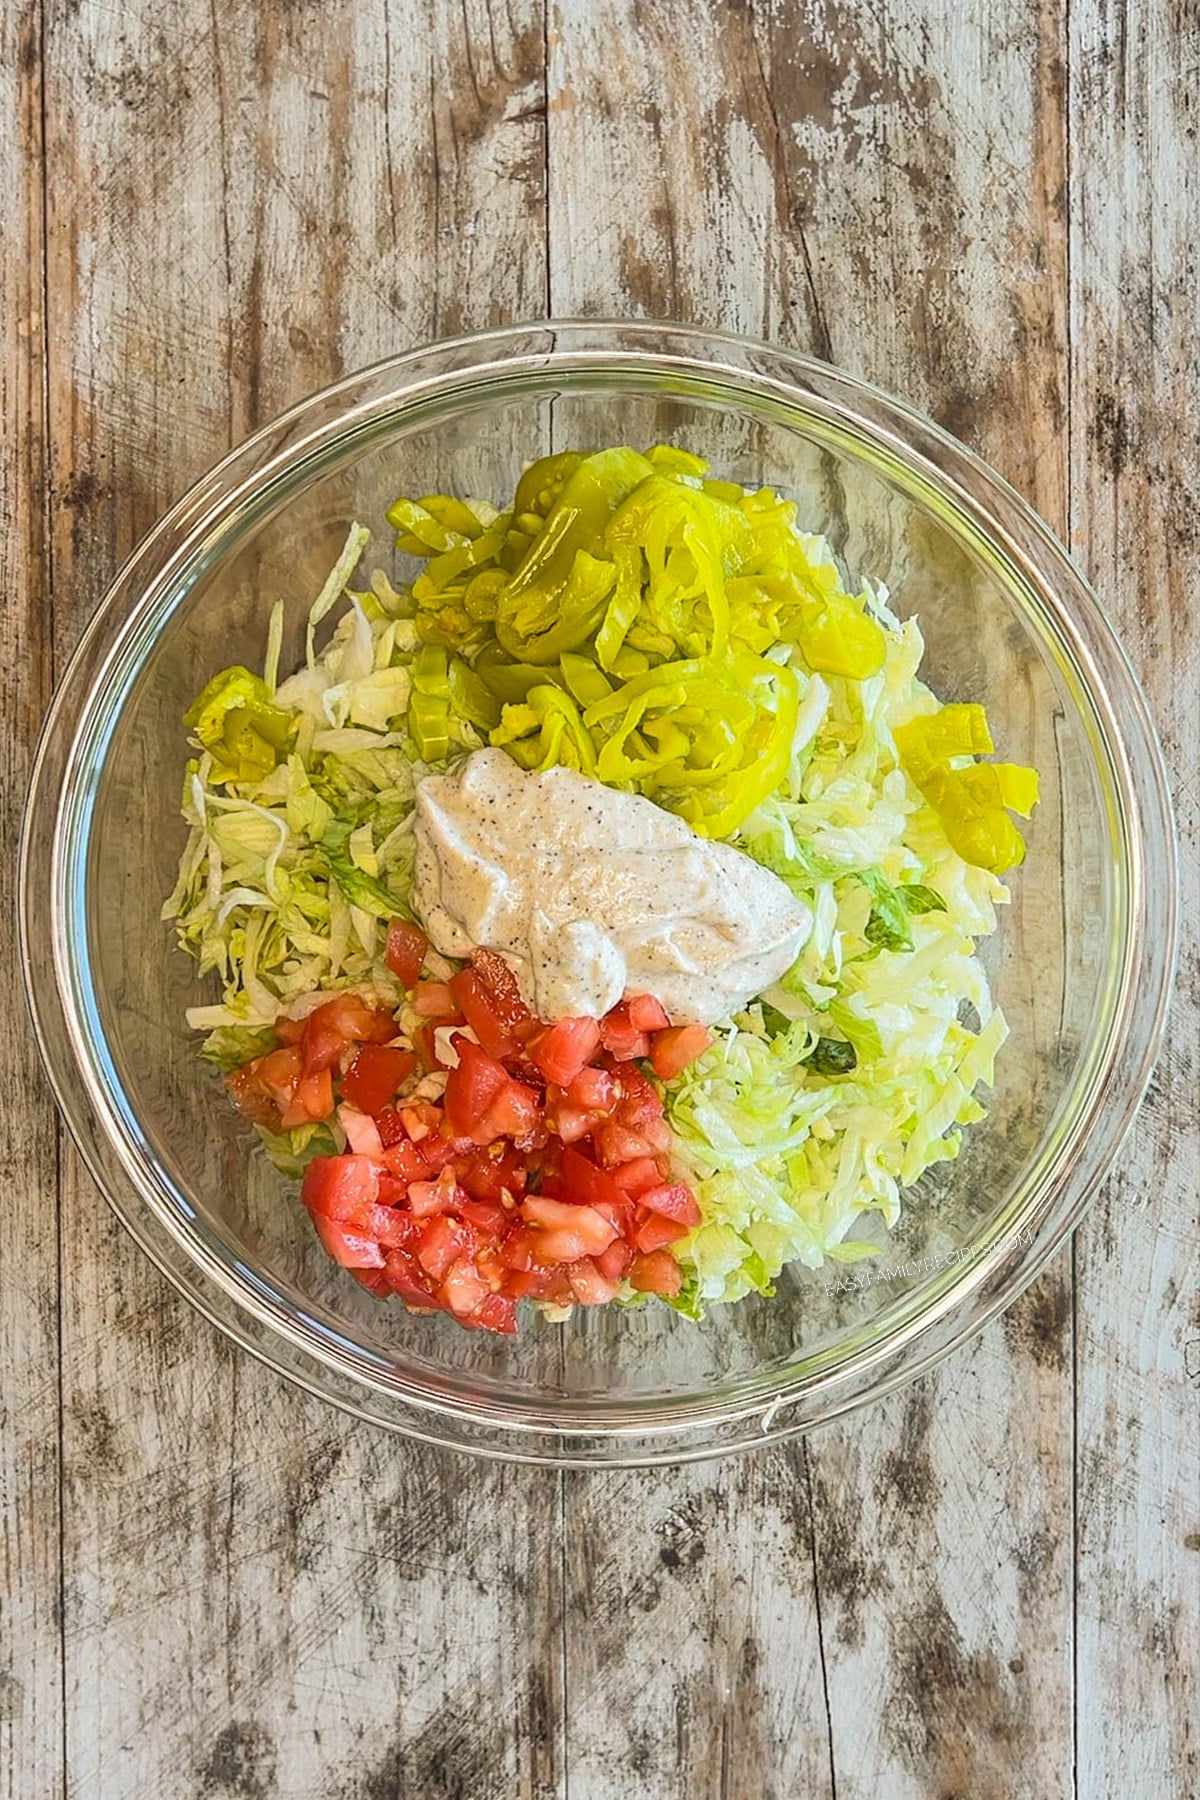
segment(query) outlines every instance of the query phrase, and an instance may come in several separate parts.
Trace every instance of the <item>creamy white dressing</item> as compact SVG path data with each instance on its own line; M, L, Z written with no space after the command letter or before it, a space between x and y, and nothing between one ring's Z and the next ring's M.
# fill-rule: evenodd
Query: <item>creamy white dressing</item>
M427 776L416 788L415 904L436 949L463 958L476 946L502 952L513 968L525 1000L540 1017L601 1016L627 994L649 991L675 1019L710 1023L726 1018L778 979L797 957L811 930L811 912L780 879L732 846L699 838L685 822L651 802L561 767L537 775L521 770L502 749L477 750L448 776Z

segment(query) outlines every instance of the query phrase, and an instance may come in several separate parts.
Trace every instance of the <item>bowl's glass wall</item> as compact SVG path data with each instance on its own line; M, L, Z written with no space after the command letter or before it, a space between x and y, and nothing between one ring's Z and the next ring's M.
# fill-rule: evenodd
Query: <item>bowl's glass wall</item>
M1112 975L1117 846L1089 732L1059 651L1035 629L1009 578L977 553L953 511L904 490L865 438L838 440L798 401L789 414L712 394L673 392L659 379L631 372L622 385L536 382L447 406L428 423L403 412L289 481L255 511L230 521L178 588L171 622L114 681L122 691L94 771L86 822L85 947L95 1011L90 1022L129 1134L221 1258L335 1342L369 1358L378 1377L528 1409L604 1401L608 1409L651 1396L730 1396L784 1370L841 1363L919 1307L928 1291L951 1277L931 1259L969 1258L1012 1221L1015 1186L1050 1140ZM268 1166L197 1052L183 1013L204 994L159 915L186 832L177 812L186 747L180 716L204 680L227 662L260 665L271 604L282 595L288 607L284 667L301 657L305 615L355 517L376 532L366 560L398 573L383 512L395 495L443 489L502 500L529 459L550 449L665 440L702 452L720 473L745 484L768 483L796 497L802 524L827 534L848 572L887 583L899 613L919 615L928 646L925 674L941 697L983 701L1004 755L1040 768L1043 800L1028 834L1029 859L1011 878L1012 905L983 954L1011 1028L987 1122L969 1131L961 1158L934 1170L910 1196L903 1223L855 1288L831 1293L831 1271L786 1270L776 1300L747 1299L696 1326L655 1305L624 1314L580 1312L562 1327L532 1319L516 1341L469 1333L373 1300L321 1253L293 1189Z

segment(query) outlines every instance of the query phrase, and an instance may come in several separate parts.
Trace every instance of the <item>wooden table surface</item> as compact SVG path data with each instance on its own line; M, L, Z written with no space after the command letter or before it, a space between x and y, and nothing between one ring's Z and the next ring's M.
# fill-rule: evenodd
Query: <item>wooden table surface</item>
M1200 12L1187 0L309 0L9 0L0 10L0 555L4 885L33 739L53 682L121 558L166 505L230 444L281 407L342 372L429 337L545 313L667 315L744 330L821 354L924 407L997 465L1069 541L1138 662L1160 721L1180 813L1187 895L1179 993L1164 1058L1128 1149L1073 1243L1006 1318L916 1386L802 1442L674 1472L559 1474L470 1463L365 1429L284 1384L197 1320L115 1225L57 1126L10 971L4 984L0 1373L0 1795L6 1800L301 1800L735 1797L739 1800L1193 1800L1200 1791L1200 1727L1192 1678L1200 1639L1197 828L1200 665L1200 455L1197 445Z

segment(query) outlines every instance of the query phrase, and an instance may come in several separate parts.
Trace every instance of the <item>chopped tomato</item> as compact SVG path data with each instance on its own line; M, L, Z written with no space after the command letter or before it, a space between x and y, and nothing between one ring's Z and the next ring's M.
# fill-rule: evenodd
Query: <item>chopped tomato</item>
M614 1108L621 1096L621 1090L618 1079L611 1071L585 1065L573 1079L566 1092L565 1099L569 1105L589 1111L599 1116L606 1115Z
M419 1239L421 1231L419 1223L409 1211L400 1207L384 1205L369 1207L361 1227L365 1235L373 1239L385 1249L408 1248Z
M443 1279L443 1293L452 1311L460 1318L469 1318L488 1296L489 1290L469 1257L461 1256L450 1266Z
M461 1256L471 1256L477 1245L477 1235L471 1226L446 1214L442 1214L431 1222L424 1233L417 1251L417 1258L423 1269L436 1281L441 1282L450 1268Z
M430 1173L430 1166L420 1147L406 1137L391 1141L381 1128L388 1115L383 1114L380 1121L380 1135L384 1145L383 1160L388 1169L403 1182L426 1179ZM399 1119L393 1113L392 1117L399 1126Z
M511 1036L496 1009L489 991L480 976L472 969L465 969L455 975L449 985L454 998L483 1049L491 1056L499 1060L513 1056L517 1048L516 1040Z
M511 1335L517 1333L516 1300L496 1293L490 1293L479 1305L469 1321L472 1325L501 1334Z
M568 1270L568 1279L574 1296L582 1305L591 1306L604 1304L614 1299L620 1288L620 1280L605 1277L593 1260L585 1258L574 1263Z
M474 1133L476 1143L487 1144L502 1136L510 1137L519 1141L535 1136L541 1117L541 1110L536 1093L522 1082L507 1080L492 1100L486 1114Z
M526 1197L520 1210L527 1221L543 1228L543 1235L538 1241L537 1256L548 1261L568 1261L582 1255L594 1255L607 1248L617 1234L616 1227L590 1206L566 1204L540 1195ZM557 1242L558 1238L578 1240L582 1247L572 1254L566 1253Z
M510 1079L503 1065L462 1034L457 1034L453 1041L459 1064L449 1073L444 1099L446 1118L455 1134L470 1138L482 1123L490 1105Z
M361 1285L380 1298L385 1297L393 1291L387 1277L386 1268L353 1268L348 1271Z
M384 1254L378 1243L365 1233L315 1212L313 1218L315 1227L324 1247L336 1263L345 1268L380 1268L384 1266Z
M652 1212L690 1228L697 1226L701 1220L700 1210L694 1195L688 1187L680 1182L658 1186L643 1192L639 1197L641 1204Z
M335 1220L361 1223L378 1199L380 1191L380 1167L371 1158L352 1154L314 1158L305 1169L301 1192L302 1201L311 1212Z
M567 1089L600 1048L601 1032L598 1021L587 1017L563 1018L530 1043L530 1058L549 1081Z
M443 982L426 980L418 983L412 995L412 1007L422 1017L450 1023L461 1022L462 1016L457 1002L448 984Z
M410 990L416 987L429 946L429 940L423 931L401 918L392 918L388 932L385 955L386 964L403 987Z
M596 1141L603 1164L610 1169L635 1161L655 1157L658 1153L655 1145L644 1132L632 1130L616 1119L602 1126L596 1134Z
M414 1054L397 1046L366 1043L360 1047L342 1080L342 1097L360 1110L373 1116L380 1114L402 1085L416 1070L418 1059Z
M601 1040L605 1049L620 1061L631 1061L645 1057L649 1053L650 1041L647 1033L633 1024L627 1003L622 1002L609 1012L601 1022Z
M336 1064L350 1043L384 1043L396 1035L394 1016L386 1009L371 1007L353 992L336 995L312 1012L306 1020L300 1042L304 1073L309 1076Z
M390 1250L386 1253L384 1275L389 1287L412 1309L420 1311L440 1310L440 1302L432 1292L425 1274L413 1256L404 1250Z
M459 1189L456 1201L456 1209L461 1217L487 1237L495 1239L503 1235L509 1224L509 1213L499 1204L473 1199Z
M675 1242L687 1235L688 1227L662 1215L652 1212L634 1232L633 1241L639 1251L648 1253Z
M526 1160L511 1144L497 1141L490 1145L476 1149L457 1168L458 1180L469 1195L480 1201L499 1202L506 1192L512 1199L523 1194L526 1183Z
M292 1018L282 1014L276 1018L273 1029L280 1044L286 1046L298 1043L304 1034L305 1020Z
M570 1145L590 1135L602 1116L592 1110L571 1105L564 1098L547 1107L547 1119L563 1142Z
M471 963L484 986L493 1012L503 1027L519 1044L539 1028L539 1022L523 999L515 975L502 955L481 946L472 952Z
M305 1070L302 1052L298 1046L286 1046L264 1055L248 1066L262 1089L283 1112L293 1099L296 1086Z
M523 1297L558 1305L602 1305L615 1298L626 1279L642 1291L674 1296L683 1276L668 1248L701 1221L692 1189L670 1177L671 1136L660 1087L637 1064L647 1054L659 1077L708 1045L701 1027L673 1027L655 997L635 994L601 1021L577 1016L543 1026L525 1005L511 968L497 953L482 951L448 983L419 980L427 943L418 930L395 920L389 935L389 964L413 990L413 1006L422 1019L412 1038L427 1068L449 1064L442 1101L397 1098L418 1067L418 1056L396 1042L396 1018L355 993L333 994L301 1021L284 1021L277 1048L228 1077L229 1092L243 1110L270 1129L337 1114L349 1142L346 1155L314 1158L305 1174L301 1195L328 1252L376 1295L394 1294L415 1311L449 1311L463 1326L511 1333Z
M673 1297L678 1294L682 1286L682 1271L676 1259L664 1248L635 1256L628 1272L629 1284L638 1291L657 1294L666 1297Z
M563 1151L561 1170L563 1187L570 1199L589 1205L605 1203L619 1207L629 1204L629 1195L609 1174L571 1146Z
M632 1026L640 1031L652 1033L669 1027L671 1022L668 1014L658 999L648 994L638 994L629 997L625 1004L629 1020Z
M408 1203L415 1217L422 1218L443 1213L456 1206L460 1193L452 1171L447 1168L440 1173L436 1180L415 1181L410 1184L408 1190Z
M635 1254L631 1246L621 1238L617 1238L602 1252L593 1259L597 1267L606 1279L618 1281L627 1273L634 1259Z
M703 1025L689 1024L655 1032L650 1049L650 1059L656 1075L663 1081L671 1081L708 1049L713 1039Z
M626 1195L638 1197L648 1189L662 1185L663 1178L657 1162L652 1157L639 1157L627 1163L616 1166L611 1172L612 1178Z
M281 1129L280 1109L276 1102L262 1085L255 1063L252 1062L234 1070L224 1078L224 1084L238 1109L254 1123L273 1133Z

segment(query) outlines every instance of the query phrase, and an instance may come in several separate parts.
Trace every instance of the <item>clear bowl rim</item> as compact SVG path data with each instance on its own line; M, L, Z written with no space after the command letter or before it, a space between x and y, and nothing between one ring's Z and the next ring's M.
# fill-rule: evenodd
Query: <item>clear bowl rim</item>
M971 451L907 404L825 362L755 339L670 321L563 320L526 322L416 346L354 372L304 398L234 447L174 504L139 542L111 582L58 685L36 752L22 830L18 890L22 966L38 1044L61 1111L104 1197L149 1256L203 1316L269 1366L345 1410L418 1438L512 1460L590 1465L692 1460L783 1437L886 1393L947 1355L1018 1297L1078 1221L1121 1146L1151 1072L1169 1001L1177 932L1175 846L1166 774L1149 710L1128 658L1083 577L1053 534L1016 491ZM56 770L68 769L81 731L71 727L103 685L113 657L183 568L195 564L207 530L236 512L238 500L347 440L376 414L393 418L430 386L439 395L478 387L498 369L597 370L607 363L717 373L725 386L756 387L811 406L816 392L831 389L874 411L870 421L844 398L838 404L847 417L966 513L1024 569L1084 681L1100 722L1119 712L1120 729L1102 739L1116 771L1129 884L1119 1002L1072 1138L1048 1168L1020 1219L1037 1227L1026 1248L976 1262L934 1289L932 1301L906 1329L832 1370L743 1403L624 1403L627 1415L598 1423L555 1415L558 1398L508 1411L430 1396L401 1382L378 1383L270 1306L184 1227L117 1139L87 1063L62 975L69 953L56 905L38 906L48 876L53 903L58 901L64 791L53 783ZM394 384L261 464L257 458L296 425L387 376ZM767 357L788 375L751 379L745 363ZM1132 1029L1136 1056L1115 1068L1121 1032ZM442 372L404 387L403 376L434 359ZM1155 854L1161 879L1147 888L1142 864ZM1007 514L1007 530L978 498L977 489ZM1094 1125L1103 1149L1080 1141L1082 1124ZM954 476L910 441L914 436L948 462ZM40 829L51 798L56 812L52 837ZM531 353L520 346L540 336L552 346ZM454 360L465 349L479 354L465 367ZM175 550L156 566L156 557L175 537ZM681 340L706 356L679 355ZM240 485L225 485L239 469L249 471Z

